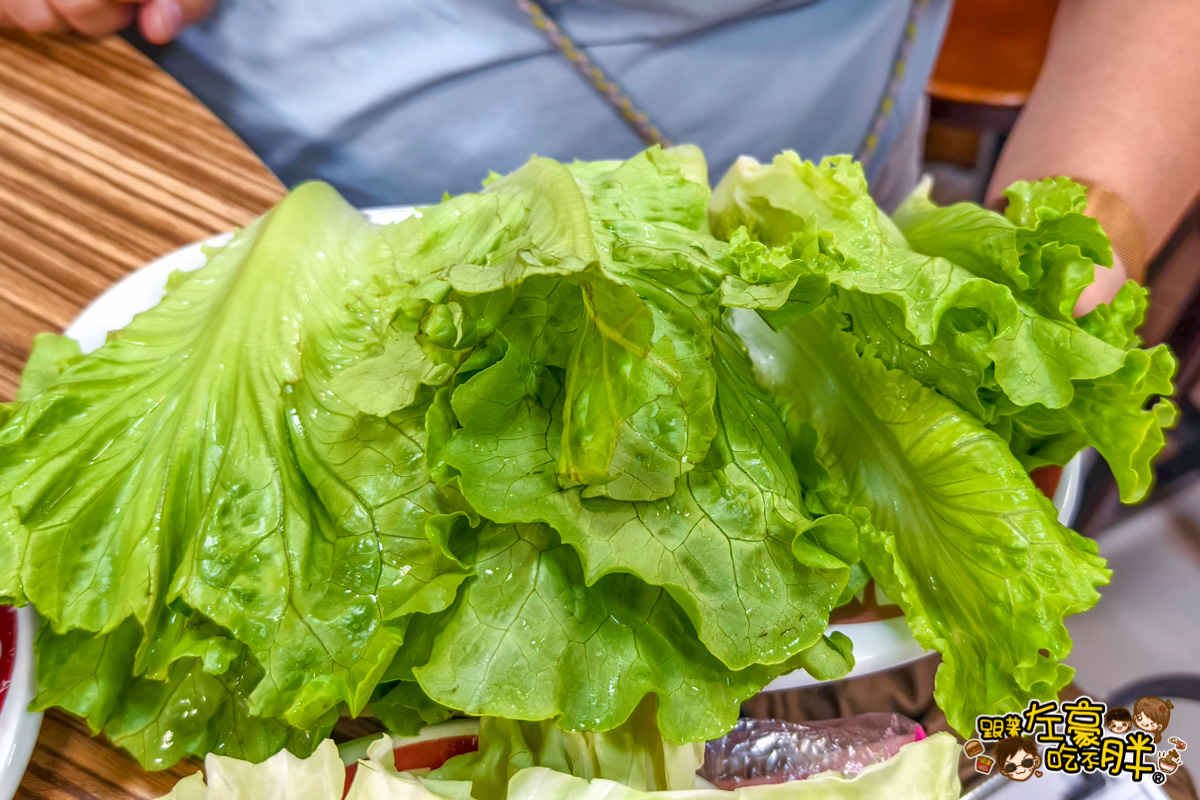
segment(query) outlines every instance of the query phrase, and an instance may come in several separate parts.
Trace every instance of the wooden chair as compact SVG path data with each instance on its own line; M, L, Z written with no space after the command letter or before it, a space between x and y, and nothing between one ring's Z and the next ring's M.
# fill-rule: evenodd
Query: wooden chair
M1059 0L957 0L950 18L942 50L928 86L931 103L931 120L964 128L1008 132L1032 92L1046 52Z
M956 0L939 58L928 86L930 119L926 143L926 161L948 163L968 170L968 187L959 192L975 200L981 200L1001 145L1032 92L1044 59L1059 0Z

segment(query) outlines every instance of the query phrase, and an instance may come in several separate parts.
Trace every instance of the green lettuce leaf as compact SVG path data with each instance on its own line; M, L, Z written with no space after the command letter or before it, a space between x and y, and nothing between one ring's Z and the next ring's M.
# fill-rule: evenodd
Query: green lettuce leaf
M547 523L579 553L588 585L617 572L665 589L693 623L703 644L732 670L784 662L819 641L850 566L825 551L799 496L781 425L720 322L723 282L737 266L747 286L782 285L777 297L752 300L777 306L796 293L797 278L768 266L751 270L741 255L702 232L708 188L696 182L686 152L651 150L631 160L562 167L542 159L489 185L482 195L463 195L438 208L461 228L492 230L493 192L525 197L523 209L553 202L557 214L578 213L579 221L538 227L529 221L492 237L484 264L462 238L396 260L400 283L380 301L398 318L387 334L458 349L457 370L440 386L429 463L440 481L458 486L475 512L497 523ZM368 395L375 378L347 370L335 388L346 396ZM415 351L407 344L381 350L376 360L408 359ZM407 363L381 368L378 375L408 369ZM590 244L575 235L587 225ZM441 225L428 213L420 222Z
M631 162L606 166L595 180L610 189L580 186L570 169L547 159L535 159L510 176L491 182L481 194L462 195L384 234L397 274L380 304L396 317L382 350L339 377L334 389L361 409L383 415L414 401L418 385L443 386L458 369L472 370L498 356L496 330L530 348L529 357L568 371L558 477L564 484L587 484L593 493L629 500L670 496L676 480L702 457L713 435L711 370L705 369L705 329L696 327L687 306L665 291L635 293L614 267L617 246L609 228L630 221L602 216L618 212L585 199L612 195L621 187L640 181L644 198L683 197L675 216L694 223L703 220L708 188L685 179L681 162L659 151L649 151ZM622 213L634 213L633 192L622 197ZM439 245L412 247L414 238ZM662 216L667 210L651 207L645 213Z
M1017 711L1032 698L1053 698L1074 672L1061 662L1071 648L1063 617L1091 608L1109 574L1093 543L1059 524L1056 511L1008 449L1006 442L953 402L924 387L905 372L889 369L871 353L859 354L854 338L840 329L844 318L832 308L824 308L777 334L751 313L736 314L736 328L755 356L759 377L780 399L794 441L805 440L804 428L815 430L814 455L828 482L815 490L825 505L853 517L860 524L863 561L885 592L899 603L918 643L943 654L934 695L952 727L965 734L973 728L976 715Z
M610 574L589 586L574 548L562 544L547 526L534 524L488 525L477 536L469 560L476 565L477 575L466 582L460 603L434 620L438 630L428 662L414 669L421 688L439 703L471 714L530 720L550 719L568 730L606 731L620 725L653 694L657 697L657 726L670 741L701 741L721 735L736 722L739 705L784 671L806 667L818 674L844 675L853 665L848 641L838 633L776 669L757 665L733 672L702 646L688 618L666 592L626 574Z
M369 706L370 713L390 732L405 735L415 735L424 727L440 723L452 717L455 711L431 699L416 681L400 681L393 684L376 699L372 700Z
M36 379L0 433L0 550L16 554L0 573L0 594L35 604L55 634L106 637L134 622L141 630L130 675L164 677L154 654L160 641L174 637L171 608L190 608L246 646L247 672L238 682L249 712L307 730L320 726L338 705L361 710L402 640L393 623L410 614L444 609L469 571L445 558L423 532L427 521L457 508L453 491L437 487L423 467L424 414L382 418L361 414L328 391L332 375L361 358L362 344L387 323L355 299L378 267L367 255L376 230L325 185L307 185L212 256L207 267L184 277L165 299L88 356L59 355L41 344L33 365L70 363L58 378ZM166 683L177 683L176 671L192 669L172 663ZM225 725L222 736L233 740L240 732Z
M970 204L938 208L922 188L899 209L893 223L870 200L860 166L841 157L814 165L786 152L766 167L743 159L715 189L710 215L716 235L735 238L741 228L763 244L786 250L810 272L828 278L840 309L851 318L860 351L871 348L891 367L902 369L962 405L1006 437L1027 468L1068 460L1085 445L1094 445L1112 466L1124 501L1143 499L1153 483L1152 459L1165 445L1163 430L1175 422L1174 406L1157 396L1169 396L1176 361L1164 345L1143 352L1134 332L1144 314L1146 292L1130 282L1113 301L1077 321L1070 316L1081 292L1091 283L1096 265L1111 265L1111 248L1095 220L1083 215L1084 190L1065 179L1013 185L1007 217Z
M78 342L68 337L49 333L41 333L35 336L29 359L22 373L20 385L15 397L16 402L26 402L54 383L68 369L83 359Z
M546 522L581 554L584 580L590 585L613 573L629 573L652 585L664 587L691 619L703 644L731 669L781 663L820 640L830 613L848 578L849 565L839 560L802 564L793 542L813 525L803 508L783 426L775 410L754 383L745 356L726 334L718 336L716 413L723 433L715 439L706 459L681 480L671 498L643 503L623 503L557 487L554 470L564 386L555 372L530 363L523 349L512 345L502 361L472 377L454 392L453 407L460 424L445 451L470 504L495 522Z
M614 729L599 733L563 731L550 722L521 722L486 716L480 723L478 751L454 757L429 775L430 779L471 782L471 796L477 800L505 800L509 781L522 770L541 767L586 780L606 779L636 790L653 791L691 790L695 785L697 771L703 763L705 744L676 745L665 740L656 727L653 703L643 703L626 722Z
M310 184L212 254L205 269L171 276L166 299L85 357L67 339L43 339L0 439L0 595L36 605L45 617L40 705L68 707L154 768L206 750L261 759L281 747L307 753L338 714L370 711L393 728L407 732L465 710L584 728L618 727L651 694L663 730L680 742L716 736L733 723L739 703L786 670L840 678L853 663L847 638L823 633L858 555L857 528L838 515L814 519L804 507L781 420L722 321L724 304L778 310L816 303L828 286L749 238L732 247L707 235L707 174L697 150L649 151L629 161L566 166L544 159L393 226L371 226L327 187ZM520 615L541 608L536 625Z
M1136 331L1144 319L1148 292L1131 281L1122 288L1110 304L1103 304L1075 323L1072 313L1082 291L1092 283L1096 265L1111 266L1111 247L1095 219L1082 214L1086 203L1084 188L1066 178L1015 184L1005 193L1009 203L1004 216L966 203L940 209L918 191L897 212L895 220L914 250L944 258L969 268L1017 262L1028 281L1018 287L1040 313L1074 324L1093 339L1125 352L1121 365L1105 374L1074 382L1070 402L1058 409L1043 402L1000 411L1013 417L1000 423L1011 428L1010 442L1027 467L1065 463L1085 445L1093 445L1108 462L1127 503L1143 498L1153 482L1152 460L1165 446L1164 430L1175 424L1176 412L1170 401L1153 399L1171 396L1175 360L1164 344L1144 351ZM976 363L986 370L986 362L977 358Z
M928 255L938 255L977 275L1005 285L1031 302L1042 314L1071 322L1075 305L1082 291L1093 282L1095 265L1112 266L1111 246L1096 220L1083 214L1087 201L1082 187L1064 178L1029 183L1016 183L1005 193L1010 202L1005 216L968 202L940 208L929 199L930 183L923 183L897 210L893 218L912 250Z
M126 749L148 769L164 769L183 759L215 753L259 762L284 748L301 755L309 754L331 731L336 714L308 730L297 729L281 721L251 714L247 697L263 676L262 669L246 655L244 646L218 635L206 638L177 629L174 651L160 674L134 676L133 670L142 631L132 618L114 632L98 636L76 629L60 636L44 625L36 639L38 691L33 704L34 711L57 706L83 717L95 735L103 729L111 742ZM154 643L161 647L167 643L161 639ZM199 655L183 655L187 649Z

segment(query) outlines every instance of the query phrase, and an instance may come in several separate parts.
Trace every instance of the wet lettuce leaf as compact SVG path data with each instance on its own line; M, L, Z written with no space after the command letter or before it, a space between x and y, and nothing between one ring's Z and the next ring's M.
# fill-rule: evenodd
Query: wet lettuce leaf
M1138 349L1145 294L1133 285L1080 321L1069 310L1109 247L1068 181L1014 186L1008 216L913 198L892 221L871 203L859 169L846 159L812 165L786 154L769 167L740 163L711 196L702 154L689 148L651 149L629 160L564 164L543 158L391 226L372 226L325 185L304 185L192 272L172 275L165 299L88 355L63 337L39 337L16 402L0 407L0 597L35 605L46 621L38 640L38 707L66 707L155 769L207 752L260 760L281 749L310 754L339 715L369 711L396 731L410 733L459 713L510 718L512 754L648 723L673 743L717 737L734 722L741 701L795 668L830 681L854 666L849 639L826 629L830 612L872 577L903 606L919 642L944 653L937 698L955 726L1054 692L1070 677L1064 616L1089 608L1108 574L1092 546L1061 526L1026 472L1093 444L1112 463L1127 499L1145 495L1166 424L1173 359L1164 348Z
M1048 463L1062 464L1090 444L1110 462L1126 501L1141 499L1153 483L1152 463L1175 416L1169 397L1175 360L1164 346L1142 351L1136 332L1145 310L1145 291L1130 283L1112 301L1077 321L1070 316L1080 294L1112 254L1096 222L1084 215L1081 187L1062 179L1013 186L1007 216L967 204L938 208L922 188L890 219L870 200L859 166L841 157L814 164L786 152L769 165L740 161L716 189L709 216L715 233L734 242L749 236L795 270L829 280L825 304L811 313L786 315L770 309L732 314L735 329L749 347L757 375L778 399L810 509L841 512L859 524L862 563L887 594L899 602L918 642L943 654L935 696L955 729L969 732L977 715L1017 710L1031 698L1052 698L1073 674L1062 662L1071 647L1063 618L1092 607L1109 575L1093 544L1058 524L1055 510L1031 483L1026 470Z
M564 544L545 524L487 525L472 545L477 574L466 582L460 603L437 619L438 632L428 662L414 669L421 687L438 702L470 714L525 719L552 719L568 730L604 731L623 723L648 695L656 697L657 728L671 741L701 741L724 734L736 721L740 704L781 673L805 667L820 675L843 676L854 664L843 634L819 640L795 658L776 666L754 665L733 672L701 644L689 619L667 592L627 574L611 574L589 584L575 549Z
M34 604L48 622L40 638L39 707L67 707L154 769L209 751L258 760L281 748L308 753L339 714L370 711L396 729L409 731L464 711L601 731L621 724L651 695L662 730L675 742L703 741L732 725L740 702L789 669L840 678L854 664L847 638L824 632L857 557L857 530L847 518L812 515L804 506L781 419L722 320L726 303L778 309L804 292L794 270L748 240L732 248L705 231L709 189L701 155L688 148L649 151L629 161L566 165L543 159L392 226L372 226L325 185L307 185L218 250L201 271L172 275L165 299L88 355L60 336L40 339L19 397L0 434L0 595Z
M153 725L182 739L209 714L191 710L179 687L191 681L193 700L213 706L213 713L278 719L276 725L295 728L308 744L339 706L360 711L401 643L396 623L412 613L444 610L469 571L447 559L423 533L428 521L455 508L454 491L436 486L423 466L424 415L371 417L342 401L327 388L335 373L361 358L361 345L382 322L355 298L379 266L363 255L376 230L328 187L309 184L213 254L207 267L184 277L157 307L141 315L94 352L82 357L59 338L39 339L22 395L0 437L0 594L34 604L46 620L39 663L39 706L65 704L122 742L157 701ZM194 746L182 744L163 757L130 743L147 764L166 767L181 755L212 750L264 755L276 748L227 718ZM102 650L115 673L97 672L96 662L53 655L67 641ZM243 663L230 706L218 711L216 684L231 674L212 660ZM183 628L178 611L195 616L213 631ZM214 656L213 630L233 652ZM77 696L91 682L97 698ZM116 689L117 674L133 683Z
M617 572L663 589L687 616L704 646L731 670L785 662L820 641L829 613L848 579L849 564L826 553L816 532L823 529L803 507L778 414L751 376L744 354L722 326L721 287L740 257L702 231L708 188L691 180L690 152L651 150L627 162L600 162L568 168L542 159L489 185L486 192L527 193L531 225L491 239L487 266L465 263L471 256L458 240L414 255L409 279L380 299L397 318L375 360L383 373L404 369L411 347L387 343L413 336L431 360L432 344L455 351L455 369L441 384L437 445L428 452L440 480L455 485L478 515L497 523L548 525L578 553L588 587ZM469 230L491 224L491 208L463 195L422 218L433 225L443 214ZM336 388L350 397L369 394L368 378L348 371ZM545 202L554 210L534 213Z
M1071 313L1081 292L1092 282L1096 265L1111 266L1111 248L1095 220L1083 214L1083 188L1063 178L1015 185L1008 191L1009 205L1005 216L965 203L940 209L928 199L928 187L921 188L889 219L871 201L860 166L842 156L814 164L787 152L766 166L745 158L733 167L715 191L710 215L714 233L723 239L738 236L738 229L804 263L806 269L829 280L841 310L850 316L861 349L872 348L891 367L900 368L965 407L1006 437L1027 468L1066 461L1086 445L1094 446L1111 465L1125 502L1144 499L1153 484L1152 458L1165 446L1163 430L1174 424L1176 413L1168 398L1176 361L1164 344L1142 351L1135 332L1145 314L1146 291L1130 281L1112 302L1075 321Z
M973 729L976 716L1021 708L1032 698L1055 697L1074 672L1060 661L1070 652L1070 639L1062 618L1094 606L1109 575L1093 543L1059 524L1056 511L1000 438L969 413L901 371L889 369L874 355L857 353L853 337L840 330L839 313L829 307L776 334L752 314L740 315L738 329L755 354L771 354L771 360L759 359L761 379L780 396L789 427L812 427L817 437L813 455L829 479L818 491L823 503L859 521L863 562L889 597L898 601L918 642L943 654L934 695L952 727L963 732Z

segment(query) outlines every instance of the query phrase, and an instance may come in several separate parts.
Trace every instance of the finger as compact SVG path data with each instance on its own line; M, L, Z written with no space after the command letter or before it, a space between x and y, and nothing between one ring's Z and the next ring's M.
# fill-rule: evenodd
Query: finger
M1079 317L1091 311L1099 304L1111 302L1119 289L1123 286L1127 279L1126 271L1118 256L1114 252L1112 268L1108 268L1097 265L1095 269L1095 280L1081 294L1074 310L1074 316Z
M206 18L211 12L216 4L216 0L177 0L182 11L185 26L190 26Z
M149 42L157 44L166 44L178 36L186 27L199 21L208 15L215 4L215 0L152 0L142 8L139 19L142 34Z
M17 27L29 33L40 34L61 33L67 31L68 27L64 20L60 17L47 0L16 0L16 2L10 2L6 7L11 22Z
M127 27L133 20L136 15L136 9L132 4L110 0L52 0L55 9L70 26L84 35L98 37L113 34Z

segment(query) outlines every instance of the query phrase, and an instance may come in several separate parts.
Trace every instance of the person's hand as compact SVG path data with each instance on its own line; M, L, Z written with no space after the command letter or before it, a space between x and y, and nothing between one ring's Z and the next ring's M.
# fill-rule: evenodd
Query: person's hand
M1111 269L1100 266L1095 267L1095 281L1083 291L1076 305L1074 314L1077 318L1093 310L1098 304L1110 302L1128 279L1128 275L1117 253L1113 251L1113 265Z
M179 35L186 28L204 19L212 10L218 0L149 0L142 4L139 13L139 27L146 40L154 44L167 44ZM80 2L86 0L74 0Z
M217 0L0 0L0 29L17 29L36 34L64 33L74 31L92 37L106 36L120 31L137 20L143 36L153 44L165 44L171 41L188 26L204 18L212 9Z

